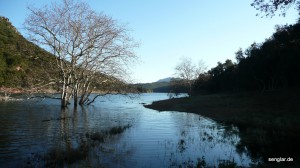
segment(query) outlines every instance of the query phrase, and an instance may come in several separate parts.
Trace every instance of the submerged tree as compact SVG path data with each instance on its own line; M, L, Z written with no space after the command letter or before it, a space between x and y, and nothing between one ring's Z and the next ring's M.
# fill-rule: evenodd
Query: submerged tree
M55 55L57 60L57 66L60 71L59 76L60 80L56 82L60 84L61 92L61 107L66 108L72 98L74 99L74 107L78 104L86 104L90 103L89 96L95 87L92 83L96 83L102 88L97 88L103 91L108 92L115 91L113 92L123 91L123 87L127 76L127 65L135 60L136 56L133 50L138 45L127 34L128 30L124 26L120 25L110 17L103 14L94 12L86 3L72 0L64 0L60 3L54 3L50 6L46 6L38 9L34 8L29 8L31 13L27 18L24 24L25 29L28 31L30 40L35 43L41 45L47 50ZM117 82L122 85L116 85Z

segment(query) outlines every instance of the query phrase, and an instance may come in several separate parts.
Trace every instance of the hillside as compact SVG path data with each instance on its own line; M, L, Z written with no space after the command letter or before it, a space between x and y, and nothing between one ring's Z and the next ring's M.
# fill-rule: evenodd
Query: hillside
M170 92L171 89L169 85L169 82L153 82L151 83L142 83L132 85L134 86L141 89L139 90L142 92L151 92L166 93Z
M46 51L25 39L9 21L6 17L0 17L0 82L0 88L16 88L21 89L26 88L26 89L40 86L50 82L51 79L56 79L57 77L56 64L55 57Z
M169 77L165 78L164 78L157 81L155 82L169 82L175 78Z
M181 93L185 93L187 92L187 88L183 86L177 86L176 88L172 87L170 83L173 82L171 81L177 78L168 77L168 78L161 79L155 82L149 83L143 83L135 84L134 86L140 89L141 92L150 92L163 93L167 93L174 92L174 89L176 89Z
M9 19L0 16L0 87L0 92L9 92L14 93L28 91L34 91L38 92L43 91L56 91L60 89L57 83L59 76L59 69L57 66L56 58L50 53L25 39L9 21ZM112 76L108 76L100 73L96 73L96 78L92 82L94 92L122 92L126 91L135 92L136 90L128 86L127 84ZM104 79L105 83L102 82Z

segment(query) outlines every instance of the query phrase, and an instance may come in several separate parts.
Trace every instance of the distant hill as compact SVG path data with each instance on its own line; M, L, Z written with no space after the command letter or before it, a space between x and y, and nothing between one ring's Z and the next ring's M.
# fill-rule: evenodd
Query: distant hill
M171 90L170 85L169 87L170 81L174 78L169 77L167 78L161 79L155 82L149 83L142 83L136 84L133 86L140 88L141 91L146 92L152 92L165 93L169 93Z
M151 83L143 83L135 84L132 86L139 88L140 91L143 92L163 92L168 93L170 91L169 82L153 82Z
M169 82L173 79L175 78L169 77L168 78L164 78L157 81L155 82Z
M0 81L0 87L21 88L30 88L34 85L42 85L48 82L52 79L57 79L58 70L56 67L56 60L54 56L48 52L34 44L26 40L9 21L7 18L0 16Z
M169 78L164 78L157 81L158 82L146 83L142 83L134 84L133 86L137 88L141 92L151 92L164 93L168 93L176 91L177 92L182 93L186 93L188 92L188 88L186 86L180 85L175 86L175 87L170 85L170 82L173 80L180 80L177 78L167 77Z

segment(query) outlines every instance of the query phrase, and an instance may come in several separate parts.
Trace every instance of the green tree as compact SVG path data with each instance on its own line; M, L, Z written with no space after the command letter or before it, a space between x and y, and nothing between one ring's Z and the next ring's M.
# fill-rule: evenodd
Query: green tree
M215 92L221 91L242 90L270 91L289 88L298 88L300 85L300 68L299 64L300 60L300 22L293 25L276 26L276 30L271 37L267 39L261 44L253 43L243 52L241 48L235 53L238 64L234 64L231 60L226 60L224 63L218 62L217 66L208 71L208 77L204 76L198 77L193 87L195 91L203 89ZM204 78L206 82L202 82Z
M238 48L240 49L235 53L236 57L235 57L238 63L245 59L245 58L242 48Z
M210 78L208 90L215 92L218 91L231 90L235 89L235 78L234 80L235 73L234 75L235 70L235 66L236 66L231 60L227 59L224 63L218 62L218 65L210 70L209 69L208 73L211 77Z

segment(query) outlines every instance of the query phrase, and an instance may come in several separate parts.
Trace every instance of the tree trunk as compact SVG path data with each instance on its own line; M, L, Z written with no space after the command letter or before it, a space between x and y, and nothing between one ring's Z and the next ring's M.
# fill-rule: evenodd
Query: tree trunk
M70 97L72 95L69 95L69 85L68 87L69 81L69 77L64 77L62 86L61 99L61 108L64 109L68 106Z
M63 84L62 83L63 87L62 85L61 99L61 108L63 109L67 106L66 99L66 81L64 77Z
M90 82L87 80L85 84L83 85L83 89L81 97L79 103L80 105L84 105L88 100L88 98L90 94L88 91L89 90Z
M67 104L67 100L66 96L67 98L66 92L63 92L61 98L61 109L65 109L67 107L68 103Z
M75 84L74 90L73 93L74 107L75 109L77 107L78 103L78 84Z

